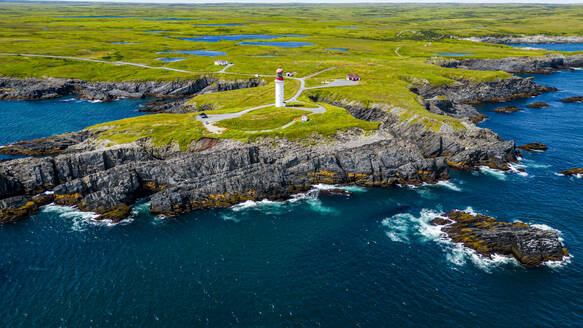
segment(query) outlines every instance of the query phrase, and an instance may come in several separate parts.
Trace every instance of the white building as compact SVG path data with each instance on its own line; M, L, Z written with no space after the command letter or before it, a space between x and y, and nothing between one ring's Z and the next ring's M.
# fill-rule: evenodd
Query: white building
M214 63L214 65L219 66L226 66L230 64L230 62L225 60L216 60Z

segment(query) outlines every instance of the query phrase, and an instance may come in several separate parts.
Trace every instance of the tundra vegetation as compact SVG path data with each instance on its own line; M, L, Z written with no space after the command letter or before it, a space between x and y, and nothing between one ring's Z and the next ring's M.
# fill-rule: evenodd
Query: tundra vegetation
M451 5L428 6L367 4L361 5L155 5L140 4L124 5L28 3L1 3L0 8L0 74L11 77L72 78L90 81L121 81L195 79L205 75L224 80L250 79L255 74L265 75L263 86L196 96L186 104L192 111L211 108L212 113L231 113L257 106L273 103L273 72L279 65L301 78L327 70L304 81L307 88L298 100L308 108L313 100L326 99L336 102L358 104L363 107L382 106L396 113L403 120L424 125L429 130L466 128L458 119L428 112L411 88L420 83L449 84L459 80L488 81L510 77L506 72L476 71L441 67L431 63L434 58L460 58L435 54L455 53L472 54L461 58L500 58L512 56L540 56L550 52L545 50L527 50L501 45L463 41L463 37L534 34L559 35L581 35L581 8L576 6L516 5L493 6ZM295 119L304 112L298 108L284 112L274 107L265 107L236 118L215 123L227 131L222 134L211 133L195 117L196 113L176 114L155 114L102 124L91 128L101 131L103 140L113 143L124 143L147 137L160 146L175 142L184 150L190 142L204 137L248 140L263 136L279 136L293 139L309 137L315 133L326 136L347 128L376 129L379 124L355 119L343 108L321 103L327 109L325 113L310 113L310 121L280 129L276 128ZM260 37L210 42L181 39L218 35L293 35L270 40ZM347 73L358 73L362 79L358 85L310 89L336 79L344 79ZM299 47L282 47L240 44L244 41L306 42L312 44ZM163 52L193 50L221 51L226 55L211 57ZM299 80L287 79L286 100L299 89ZM26 54L74 57L108 62L81 61L69 58L47 58L31 56ZM223 66L214 66L214 60L227 60L235 65L222 72ZM178 69L174 71L127 65L122 62ZM180 57L186 59L169 63L158 60L164 57Z

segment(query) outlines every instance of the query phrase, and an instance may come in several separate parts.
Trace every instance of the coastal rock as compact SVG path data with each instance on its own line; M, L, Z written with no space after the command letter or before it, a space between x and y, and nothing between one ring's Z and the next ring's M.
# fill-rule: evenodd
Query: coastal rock
M469 41L502 44L534 44L557 43L583 43L583 36L564 35L562 36L549 35L537 34L539 35L501 36L480 36L465 38L463 39Z
M500 71L500 70L512 73L550 73L559 70L577 67L583 67L583 54L571 55L567 56L560 54L552 54L538 57L513 57L498 59L469 59L453 60L433 59L432 63L445 67L475 70Z
M54 197L50 194L42 194L34 197L31 197L23 195L7 198L0 200L0 224L18 221L31 215L37 212L41 206L51 203Z
M22 141L5 146L0 147L0 154L10 155L29 156L54 155L60 154L70 147L78 144L89 138L93 134L87 130L81 130L81 131L63 134L47 138L44 138L27 141Z
M433 224L442 226L441 230L456 243L461 243L483 256L490 257L495 254L512 256L525 266L537 266L546 261L560 261L569 254L561 243L557 231L551 230L544 230L519 222L511 223L499 221L491 217L479 214L472 214L461 211L453 211L431 221Z
M510 113L520 111L522 111L523 110L519 108L514 106L508 106L506 107L501 107L494 109L494 112L499 113Z
M330 197L345 196L349 196L353 193L352 192L348 190L339 188L334 188L330 189L323 189L319 190L319 196L324 197Z
M574 96L576 97L572 97L566 98L561 100L561 102L566 103L576 103L583 102L583 96Z
M110 101L122 98L137 98L154 97L173 98L191 96L204 91L206 93L253 87L263 85L265 81L254 78L248 80L226 81L204 76L194 80L155 81L115 82L90 82L81 80L52 78L46 79L31 78L27 79L7 78L1 77L0 82L0 100L33 100L57 98L70 95L78 95L83 99L94 101ZM182 106L168 106L159 110L167 112L179 111Z
M523 145L518 146L519 149L527 151L545 151L549 148L544 144L536 142L532 142L534 143L530 143Z
M528 108L545 108L550 107L550 105L544 102L535 102L525 106Z
M583 176L583 168L575 168L566 170L560 172L560 174L568 176Z

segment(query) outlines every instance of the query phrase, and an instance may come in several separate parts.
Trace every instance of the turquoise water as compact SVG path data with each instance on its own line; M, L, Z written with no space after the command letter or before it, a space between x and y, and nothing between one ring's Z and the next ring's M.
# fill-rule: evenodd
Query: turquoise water
M159 54L186 54L190 55L203 56L214 57L219 56L226 55L226 53L221 51L200 50L193 50L191 51L168 51L156 52Z
M487 170L472 172L452 172L453 180L432 186L373 189L353 188L351 197L317 198L317 191L301 194L286 202L250 202L227 209L198 211L165 220L149 215L147 198L136 206L132 220L116 225L92 222L91 215L63 207L47 206L39 214L18 223L0 226L0 326L183 327L318 327L471 327L575 327L583 325L583 220L583 179L556 176L564 168L583 167L583 104L562 104L559 99L580 94L583 87L583 70L536 76L538 82L557 87L563 91L515 102L482 106L481 111L490 117L481 125L519 143L538 141L550 146L547 152L525 153L522 161L527 175ZM447 241L427 222L444 210L469 209L510 221L517 219L558 229L573 258L567 262L531 269L523 268L510 259L486 260ZM552 107L504 115L491 112L495 107L513 104L522 107L533 101L547 101ZM12 140L30 137L26 129L8 123L0 132ZM14 123L34 115L35 102L29 111L3 119ZM54 120L28 126L50 130ZM61 120L75 119L79 116L71 113ZM122 105L115 103L90 105Z
M291 34L287 35L275 35L253 34L247 35L216 35L200 36L196 36L189 38L183 38L179 37L176 39L180 39L188 41L207 42L217 42L225 40L226 41L236 41L254 39L273 39L285 37L305 37L308 35L295 35Z
M509 46L518 47L526 47L544 49L552 50L557 51L566 51L568 52L583 51L583 43L548 43L544 44L508 44Z
M285 41L279 42L257 41L247 41L245 42L239 42L239 44L244 45L250 45L269 46L291 48L307 46L314 45L313 43L303 42L290 42L292 41L286 42Z

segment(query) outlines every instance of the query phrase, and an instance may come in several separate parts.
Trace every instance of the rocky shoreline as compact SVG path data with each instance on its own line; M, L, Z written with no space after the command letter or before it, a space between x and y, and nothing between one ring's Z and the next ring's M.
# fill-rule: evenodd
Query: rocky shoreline
M473 37L463 38L463 40L471 41L476 42L480 42L500 44L533 44L556 43L583 43L583 36L562 36L540 35L523 35L519 36L505 36L501 37L497 36L489 36Z
M0 162L0 222L12 221L35 212L41 204L52 201L58 204L75 206L82 210L98 213L99 219L122 220L130 214L130 206L140 197L151 196L151 213L170 215L203 208L226 207L248 200L283 199L319 183L377 186L432 183L449 178L449 168L466 170L485 165L496 169L507 170L509 162L516 161L519 154L514 141L504 141L492 131L476 127L471 121L479 114L471 104L483 101L496 101L529 96L552 89L535 84L531 79L516 78L480 83L464 81L442 86L419 85L413 88L430 111L462 119L468 129L459 131L448 129L433 132L420 125L402 121L389 108L381 106L367 107L355 103L317 99L346 108L353 116L363 120L381 122L379 130L372 133L356 129L340 132L325 143L317 142L308 147L305 143L275 138L266 138L247 143L207 138L192 142L187 151L179 151L176 146L154 147L148 139L122 145L107 147L95 141L100 131L82 131L1 147L0 153L37 156ZM221 88L220 84L195 80L188 82L160 82L122 83L105 93L107 98L121 90L141 90L135 96L160 95L164 89L174 95L201 92L210 86ZM13 86L23 85L23 90L8 91L12 96L33 95L39 99L50 95L77 92L94 97L93 92L81 90L94 90L95 83L67 82L60 81L58 85L80 84L88 87L56 92L31 92L31 90L52 90L53 81L3 79ZM249 80L229 87L249 87L261 82Z
M443 67L475 70L498 71L504 71L512 73L525 73L540 74L551 73L560 70L583 67L583 54L573 55L552 54L550 55L535 57L513 57L498 59L463 59L459 60L455 59L433 59L432 62Z

